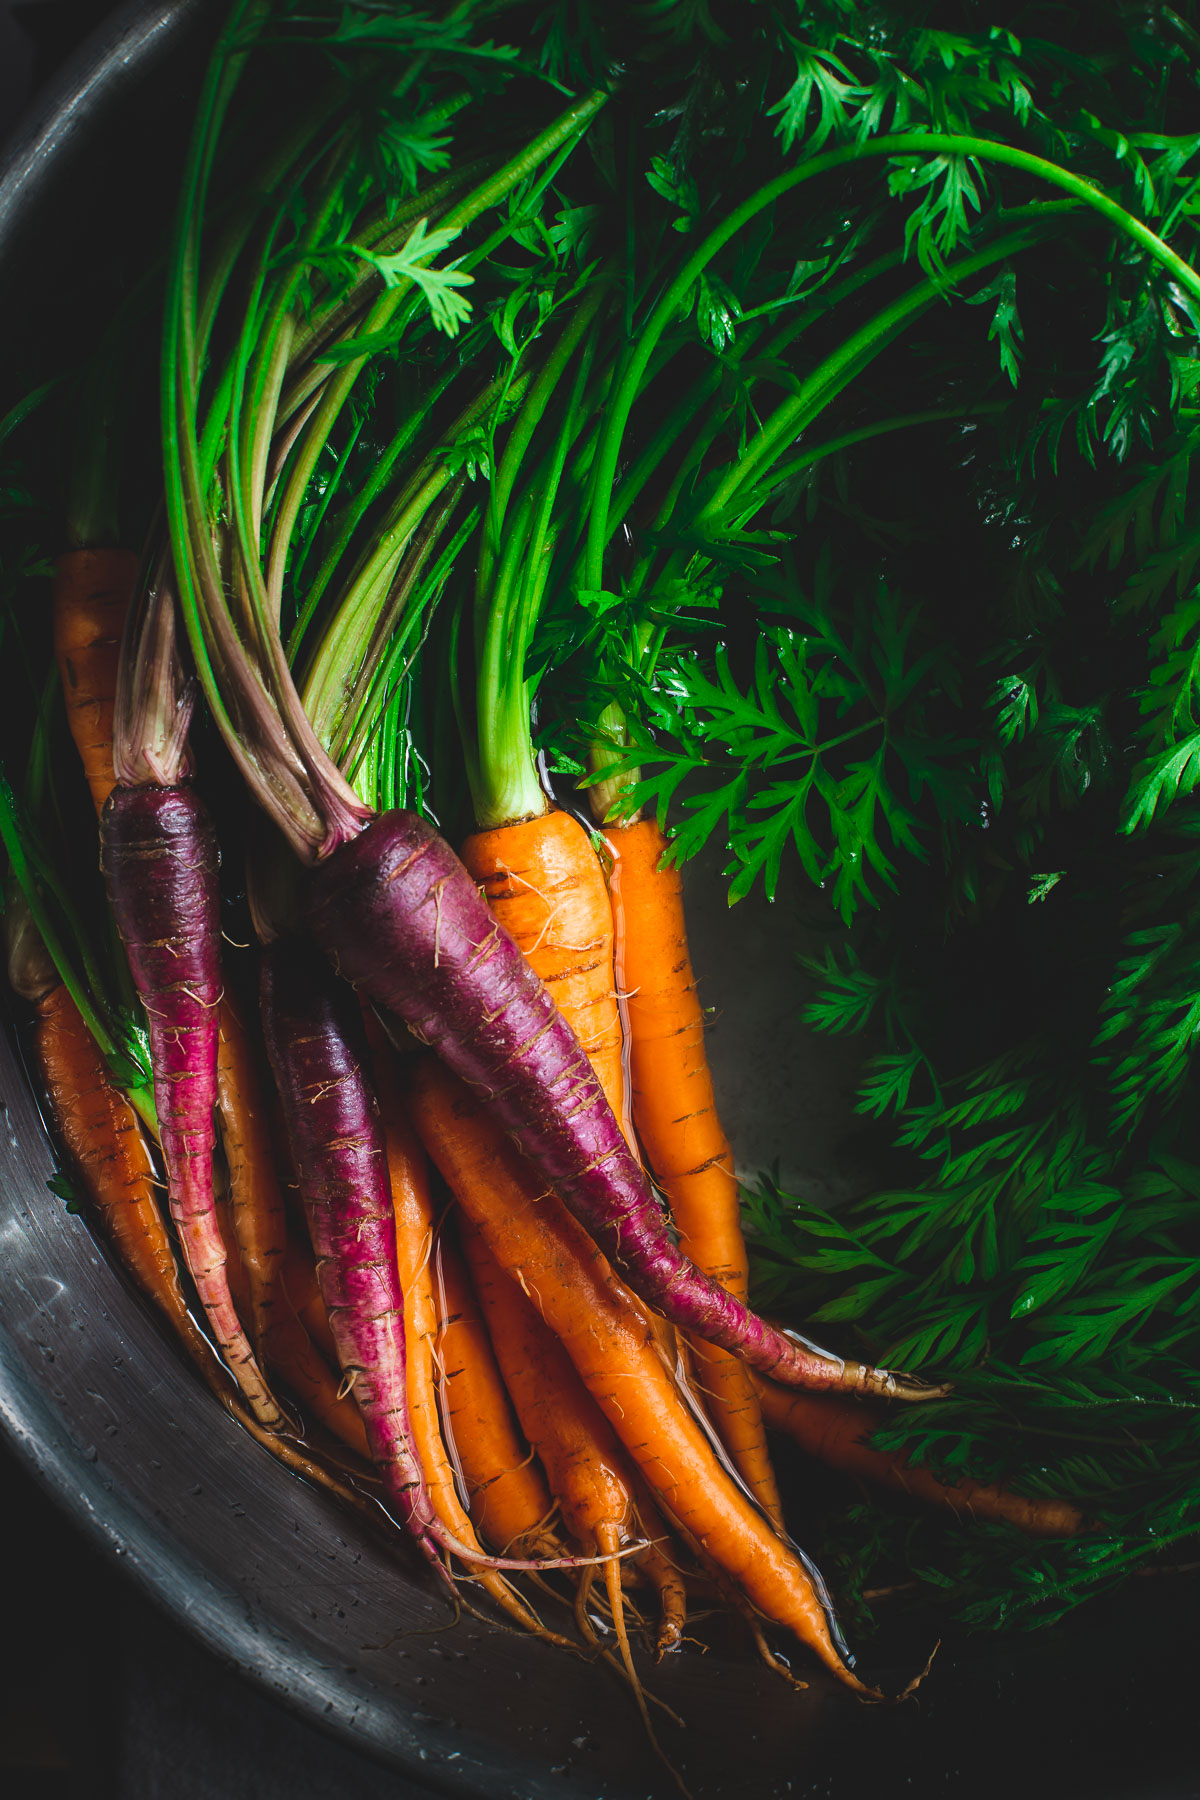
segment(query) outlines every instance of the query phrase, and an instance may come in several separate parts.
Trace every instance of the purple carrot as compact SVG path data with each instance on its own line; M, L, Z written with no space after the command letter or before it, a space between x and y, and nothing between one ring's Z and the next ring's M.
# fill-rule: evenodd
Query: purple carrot
M436 1522L411 1440L405 1381L404 1300L398 1276L394 1220L384 1138L376 1099L366 1072L366 1046L352 996L310 952L285 940L271 946L261 962L260 1005L265 1042L282 1105L318 1270L319 1283L343 1369L361 1412L371 1453L400 1522L440 1570Z
M260 975L260 1003L265 1042L281 1099L318 1271L318 1280L343 1371L359 1405L373 1461L400 1522L443 1577L446 1573L439 1551L449 1550L472 1564L498 1569L536 1569L578 1566L582 1558L546 1562L492 1558L454 1537L434 1514L412 1438L407 1399L403 1294L398 1271L394 1216L384 1134L377 1100L367 1072L369 1058L360 1016L351 993L307 947L283 939L265 953Z
M218 851L212 825L203 803L188 786L116 786L100 815L101 863L109 899L147 1018L156 1107L171 1210L185 1259L220 1352L259 1421L270 1428L283 1424L283 1416L262 1375L233 1304L213 1195L218 1026L222 987L219 951Z
M471 1084L637 1293L666 1319L739 1355L754 1367L788 1384L913 1398L930 1396L931 1387L830 1354L766 1323L689 1261L674 1244L648 1178L631 1152L579 1041L515 943L490 914L472 879L446 842L414 814L385 813L315 868L307 912L312 932L343 977L401 1018L458 1075Z

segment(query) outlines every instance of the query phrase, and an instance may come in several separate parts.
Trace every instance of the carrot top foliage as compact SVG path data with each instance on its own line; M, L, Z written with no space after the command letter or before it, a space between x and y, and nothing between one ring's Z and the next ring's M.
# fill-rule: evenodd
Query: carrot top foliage
M908 355L838 401L837 421L788 450L797 472L784 502L764 511L755 568L709 545L708 624L647 684L625 656L629 760L642 770L641 801L679 793L684 854L717 830L730 847L731 896L807 877L822 945L811 961L810 1026L862 1044L857 1130L877 1173L870 1192L833 1216L765 1174L746 1197L761 1305L805 1318L858 1353L952 1375L951 1400L897 1415L875 1439L936 1467L1077 1499L1097 1528L1079 1543L1016 1549L1009 1534L856 1512L839 1532L847 1591L912 1575L977 1625L1047 1621L1200 1529L1200 1258L1196 1114L1197 968L1196 528L1191 495L1197 361L1195 304L1187 290L1072 209L1045 237L960 293ZM1110 10L1053 48L1013 27L991 106L1011 105L1018 72L1030 106L997 131L1088 173L1190 256L1200 142L1188 133L1200 48L1191 12ZM808 133L836 143L864 86L845 23L807 63ZM940 211L903 226L907 244L929 268L943 231L978 233L988 209L965 162ZM954 87L959 39L945 48L944 77Z

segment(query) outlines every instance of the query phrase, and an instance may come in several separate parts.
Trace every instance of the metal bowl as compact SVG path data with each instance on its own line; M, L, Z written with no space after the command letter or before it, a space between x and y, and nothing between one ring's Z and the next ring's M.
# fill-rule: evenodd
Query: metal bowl
M676 1791L645 1741L625 1691L596 1668L470 1615L456 1623L393 1547L249 1441L197 1381L104 1250L46 1189L55 1159L10 1022L0 1045L0 1421L24 1460L70 1517L140 1585L217 1653L297 1710L440 1793L542 1800L639 1800ZM686 1731L662 1724L663 1743L695 1797L890 1794L916 1784L991 1794L1019 1779L1024 1793L1191 1795L1184 1603L1145 1582L1142 1593L1030 1640L958 1640L946 1647L917 1707L863 1709L814 1667L807 1693L795 1693L736 1651L678 1655L647 1675L655 1692L687 1720ZM12 144L0 174L0 316L8 345L67 331L83 270L93 293L137 270L140 221L169 202L214 10L207 0L134 0L86 44ZM841 1143L853 1070L800 1031L798 978L780 985L779 966L794 966L795 908L744 902L736 965L729 962L719 884L700 873L692 916L697 960L720 1020L713 1034L715 1072L742 1162L776 1161L833 1200L856 1176ZM1155 1643L1155 1656L1130 1654L1130 1642ZM28 286L32 251L40 277L35 296Z

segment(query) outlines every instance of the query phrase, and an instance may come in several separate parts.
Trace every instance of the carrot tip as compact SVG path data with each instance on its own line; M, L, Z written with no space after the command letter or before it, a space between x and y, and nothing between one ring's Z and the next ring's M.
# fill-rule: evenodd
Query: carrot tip
M863 1365L847 1364L847 1373L853 1372L853 1386L859 1394L890 1400L917 1403L944 1398L952 1392L953 1384L949 1382L933 1383L905 1373Z
M894 1704L902 1703L911 1697L916 1691L929 1673L940 1646L941 1640L937 1640L924 1667L905 1687L894 1699Z

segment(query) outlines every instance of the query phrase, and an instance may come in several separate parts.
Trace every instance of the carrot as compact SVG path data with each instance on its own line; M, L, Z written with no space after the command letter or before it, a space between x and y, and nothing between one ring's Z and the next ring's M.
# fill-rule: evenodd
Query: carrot
M462 845L462 862L481 886L490 910L514 940L577 1035L616 1118L624 1125L627 1111L621 1025L614 980L612 914L602 870L588 834L572 815L556 808L534 818L475 833Z
M707 1559L726 1572L764 1616L794 1631L842 1681L860 1693L874 1695L851 1673L818 1580L720 1466L702 1428L681 1399L645 1318L599 1251L465 1088L430 1058L420 1058L409 1071L409 1108L427 1148L467 1215L477 1224L498 1264L532 1297L664 1510Z
M250 1311L250 1285L247 1273L237 1252L234 1222L234 1207L228 1190L215 1192L214 1205L218 1230L227 1252L226 1270L231 1296L240 1319L245 1323Z
M19 927L20 908L10 907L6 925L9 942L9 974L13 987L34 1005L33 1053L56 1127L79 1177L97 1223L138 1288L166 1318L181 1345L215 1399L259 1443L289 1469L330 1492L378 1528L383 1520L377 1508L326 1466L277 1433L263 1428L229 1385L228 1374L193 1319L180 1284L175 1257L157 1198L159 1185L140 1123L126 1096L112 1080L95 1041L66 987L60 984L41 943Z
M138 576L138 559L124 550L78 549L59 558L52 600L54 650L63 685L69 724L101 822L102 858L110 895L149 1022L156 1097L173 1214L190 1272L222 1353L260 1420L269 1427L280 1423L280 1413L261 1376L229 1290L225 1252L212 1208L213 1081L222 1110L239 1237L255 1290L249 1321L259 1350L271 1295L265 1269L269 1258L271 1164L256 1142L249 1050L228 1007L222 1006L222 1055L209 1071L218 1040L213 1010L220 1000L215 948L215 843L203 809L188 790L169 787L117 788L114 766L115 706L125 622ZM164 860L181 854L186 867L163 878Z
M339 1363L361 1411L372 1458L389 1504L430 1565L448 1580L441 1552L448 1551L472 1564L496 1568L499 1563L444 1525L434 1509L414 1446L407 1399L405 1304L398 1271L395 1222L385 1139L376 1098L367 1073L368 1054L361 1017L351 995L309 947L290 940L274 942L261 961L260 993L265 1043L282 1103L324 1301L337 1345Z
M227 994L221 1000L219 1012L217 1075L217 1103L231 1192L234 1240L249 1283L249 1308L243 1319L260 1359L275 1311L279 1270L286 1240L286 1221L256 1057L237 1008Z
M963 1520L982 1520L1012 1524L1032 1537L1074 1537L1086 1528L1081 1509L1066 1500L1022 1496L1005 1487L964 1478L955 1484L946 1483L924 1466L911 1463L900 1453L873 1448L868 1439L883 1417L877 1409L837 1396L801 1394L764 1382L759 1384L764 1415L771 1428L790 1435L807 1453L834 1468L865 1478L932 1506L947 1508Z
M118 549L73 549L58 558L51 605L54 656L60 672L69 728L78 749L97 813L101 812L115 781L113 770L114 703L124 623L137 581L139 562L131 552Z
M114 786L101 815L101 864L109 899L147 1018L157 1113L171 1209L185 1259L223 1358L259 1420L269 1428L283 1422L233 1304L213 1200L214 1108L217 1093L218 1019L222 990L219 951L218 851L212 823L199 797L187 786Z
M58 985L38 1000L33 1038L34 1052L56 1126L78 1172L99 1225L137 1286L166 1318L215 1397L256 1440L289 1468L366 1514L377 1528L381 1516L333 1473L294 1444L265 1429L237 1399L211 1347L194 1322L180 1284L171 1242L160 1212L154 1168L136 1114L120 1090L112 1083L93 1039L65 987Z
M530 1554L552 1556L559 1547L545 1524L554 1504L534 1452L525 1448L512 1415L509 1395L497 1366L479 1303L455 1246L444 1231L439 1235L435 1287L440 1296L441 1329L438 1342L443 1366L443 1406L475 1514L490 1541L503 1550L517 1545ZM661 1547L668 1533L643 1484L638 1482L634 1496L640 1528L650 1540L645 1549L623 1564L623 1575L639 1571L659 1594L660 1622L656 1645L659 1655L679 1643L686 1618L687 1594L679 1569Z
M285 1246L281 1282L285 1304L301 1319L312 1341L332 1368L338 1367L337 1345L321 1293L314 1257L309 1243L289 1234Z
M636 1528L630 1481L624 1475L625 1458L612 1430L599 1412L559 1342L516 1281L498 1267L484 1238L468 1214L461 1220L459 1236L504 1380L524 1431L539 1456L569 1532L585 1551L605 1555L604 1574L608 1602L622 1661L649 1731L649 1722L626 1628L620 1564L614 1558ZM585 1610L595 1571L582 1573L575 1616L584 1636L596 1641Z
M658 1595L659 1619L654 1648L657 1659L680 1644L687 1618L688 1588L674 1556L667 1528L642 1479L635 1475L633 1485L634 1505L638 1526L648 1541L632 1561L632 1567L642 1574Z
M483 1093L497 1122L508 1130L641 1297L674 1324L722 1345L785 1383L881 1393L891 1397L928 1397L928 1386L831 1355L767 1323L690 1262L672 1241L648 1178L631 1150L574 1033L508 934L489 913L470 877L445 841L414 813L380 813L365 830L345 821L329 832L336 845L311 871L306 904L310 930L339 973L366 996L395 1013L461 1078Z
M434 1292L439 1304L438 1354L442 1381L441 1396L446 1435L453 1443L469 1497L469 1510L483 1537L501 1553L514 1549L537 1556L555 1555L557 1547L546 1523L554 1505L539 1463L520 1435L477 1300L455 1246L442 1231L435 1251Z
M171 1245L160 1211L154 1166L134 1108L112 1080L94 1040L65 985L54 985L37 999L32 1047L58 1132L77 1169L101 1229L142 1292L161 1310L188 1344L199 1343L205 1356L211 1355L188 1310Z
M704 1045L704 1021L688 949L679 870L661 865L668 842L653 819L608 829L603 833L613 859L610 882L618 985L625 998L633 1121L653 1172L669 1199L683 1250L700 1269L742 1300L748 1299L749 1275L732 1154L719 1120ZM782 1530L782 1505L770 1459L760 1406L750 1372L738 1357L694 1334L690 1339L697 1377L718 1433L736 1468L772 1521Z
M377 1095L383 1120L395 1226L397 1268L403 1296L406 1355L406 1387L414 1450L419 1460L432 1507L443 1527L483 1556L472 1523L458 1497L453 1470L441 1436L434 1360L438 1326L430 1268L436 1224L424 1152L404 1113L390 1051L373 1014L366 1013ZM492 1599L525 1630L548 1636L537 1617L498 1570L482 1567L472 1573Z
M361 1416L351 1397L344 1393L328 1362L311 1335L293 1293L294 1286L303 1290L308 1277L302 1259L293 1260L293 1245L287 1245L277 1267L277 1302L272 1311L264 1342L264 1356L267 1367L275 1372L300 1402L306 1413L369 1464L371 1457ZM247 1301L253 1289L246 1283Z
M356 1007L326 969L286 939L271 946L261 962L261 1003L266 1046L284 1110L322 1290L343 1373L351 1381L375 1465L389 1503L430 1564L445 1574L440 1558L441 1534L412 1443L405 1382L404 1300L397 1271L395 1229L385 1147L377 1102L366 1073L366 1047Z

